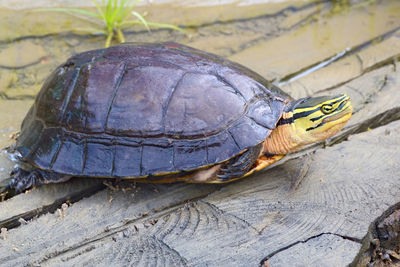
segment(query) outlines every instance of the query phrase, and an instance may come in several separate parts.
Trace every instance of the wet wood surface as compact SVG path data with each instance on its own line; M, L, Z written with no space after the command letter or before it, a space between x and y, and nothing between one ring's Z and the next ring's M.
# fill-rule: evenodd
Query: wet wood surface
M269 266L344 266L352 262L360 249L362 239L367 232L369 225L389 207L400 201L400 64L400 4L397 0L374 3L368 1L355 1L353 5L341 7L340 12L329 2L292 7L284 7L273 14L199 25L190 38L164 30L151 35L144 33L126 35L129 41L162 41L171 39L228 57L257 71L295 97L345 93L351 96L354 109L353 117L342 132L326 142L314 145L288 156L274 167L239 181L227 185L177 184L158 185L90 179L74 179L68 183L42 186L0 202L0 265L11 266L213 266L258 266L268 262ZM31 37L21 41L44 47L36 60L31 54L17 63L22 69L0 67L0 95L16 100L1 100L0 143L4 147L14 142L8 137L17 131L17 127L33 100L22 88L29 85L40 84L52 68L76 52L95 48L104 41L85 42L79 36L66 34L56 39L52 36ZM9 155L2 151L0 155L0 188L5 186L10 171L14 164L8 160ZM15 49L11 43L1 43L3 49ZM13 106L18 110L14 115L7 113Z

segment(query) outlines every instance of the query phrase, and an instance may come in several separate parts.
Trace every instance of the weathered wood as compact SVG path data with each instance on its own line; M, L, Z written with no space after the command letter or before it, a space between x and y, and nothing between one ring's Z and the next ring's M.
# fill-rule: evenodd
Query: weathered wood
M187 27L197 27L218 22L228 22L234 20L250 19L260 16L274 16L278 14L305 9L311 6L318 6L314 3L310 3L302 1L286 1L280 2L260 1L257 3L250 1L248 3L235 0L223 1L217 5L212 1L207 2L203 0L201 3L191 0L156 1L139 3L134 10L142 14L146 13L146 20L179 25L183 25ZM97 26L90 24L84 16L75 16L59 12L31 12L35 8L57 7L74 8L79 8L86 10L97 11L91 0L85 0L77 2L73 1L52 1L45 0L32 2L20 1L0 1L0 15L4 21L0 26L0 42L4 42L4 40L23 39L27 36L39 36L69 32L77 32L85 35L85 31L76 29ZM139 32L145 29L141 27L133 27L128 30ZM324 5L320 2L319 6ZM210 9L210 4L213 5Z
M355 242L334 234L326 233L300 242L276 254L267 260L269 266L299 266L297 267L306 266L346 266L354 257L354 252L359 250L360 245Z
M306 19L315 12L314 8L302 10L293 20L280 17L263 25L273 25L272 29L256 30L241 37L243 31L231 32L228 23L220 30L230 37L232 48L224 46L218 34L207 40L207 33L216 30L212 26L189 41L197 47L226 55L245 49L236 56L243 63L249 62L263 68L261 72L275 78L281 78L305 69L345 49L367 42L363 47L327 66L286 86L287 91L296 96L344 93L351 95L355 113L346 129L337 137L328 142L332 147L313 146L278 163L276 167L234 183L222 186L177 184L159 185L124 183L108 185L108 189L101 190L102 181L76 180L65 184L47 185L17 196L0 203L0 227L10 228L0 237L0 263L9 266L34 265L49 266L68 265L138 266L239 265L243 266L256 265L266 261L272 266L336 265L341 266L350 263L358 251L369 224L387 207L400 201L399 153L400 137L400 122L388 123L400 119L399 78L398 63L390 63L399 56L398 31L382 41L368 42L374 38L400 25L390 23L400 12L384 17L387 2L378 8L365 5L358 9L350 9L348 13L356 23L364 23L369 17L365 9L383 19L372 29L358 25L353 28L361 31L355 35L352 27L346 30L346 38L331 40L336 45L314 50L310 58L301 49L312 49L313 44L301 45L305 37L312 36L312 30L303 28L298 25L311 25L319 32L324 33L342 23L344 16L340 14L319 18L317 23ZM13 164L5 163L0 157L0 167L9 169L0 173L4 180ZM246 29L270 18L244 21ZM277 25L290 28L290 32L278 29ZM295 83L305 87L297 89ZM283 56L290 58L280 62ZM331 35L342 34L340 30ZM398 2L393 2L398 10ZM271 75L270 70L278 74ZM355 60L362 60L362 65Z
M63 203L71 203L78 201L83 198L104 189L103 180L87 178L85 179L74 179L74 181L57 185L53 184L42 188L40 187L26 192L13 197L12 201L6 201L1 205L0 214L0 228L13 228L19 226L21 223L21 219L26 221L45 213L52 212L61 207Z
M318 93L329 93L329 91L366 73L385 65L390 65L400 57L400 29L370 40L348 51L346 56L341 59L330 64L324 68L320 68L305 76L300 77L292 82L282 85L283 90L290 91L293 97L301 97ZM375 45L370 45L372 41Z
M239 182L224 187L209 196L174 210L173 206L193 197L193 190L197 190L199 197L211 192L203 185L166 185L158 188L160 192L154 192L147 186L137 193L135 198L120 192L113 193L104 191L72 205L67 209L65 217L60 218L55 214L44 215L16 229L10 230L0 249L1 261L10 265L39 264L43 265L88 263L99 257L98 263L118 265L137 264L141 258L143 264L172 262L193 265L220 264L256 265L271 253L274 263L287 263L285 246L298 251L301 242L317 252L313 258L305 258L304 262L312 263L325 262L323 250L317 250L318 246L329 243L334 250L332 257L341 250L347 254L341 263L349 263L357 253L360 245L357 241L363 237L371 221L389 206L397 202L400 194L399 163L400 152L392 148L400 145L400 121L371 131L352 136L348 141L315 153L309 171L297 190L293 191L290 185L296 177L296 171L304 162L300 159L290 161L281 166ZM110 193L113 197L111 203L107 200ZM146 218L139 214L151 212ZM175 203L167 203L171 198L175 199ZM126 254L115 251L131 251ZM164 208L172 210L156 211ZM12 250L17 247L18 252Z
M233 61L238 61L269 79L279 79L302 70L328 59L345 50L368 41L389 31L396 28L399 14L395 14L389 11L392 8L398 9L400 4L389 1L376 6L372 9L368 9L368 12L372 12L375 16L381 18L374 23L374 27L367 27L371 16L361 7L350 8L348 12L336 14L328 13L318 14L316 23L308 24L303 27L297 28L290 34L283 35L268 42L260 43L230 57ZM389 6L384 3L391 3Z
M295 25L316 11L318 5L306 5L297 10L291 6L286 12L297 15L287 19L283 11L277 12L274 15L242 20L234 20L224 25L221 31L219 23L204 26L199 30L200 34L192 37L188 42L196 47L201 48L207 47L207 51L223 54L226 48L222 46L219 42L215 42L216 39L223 40L226 44L227 32L232 39L231 44L235 44L236 47L231 46L228 50L227 55L237 50L240 50L249 43L261 41L275 35L282 34L286 31L279 30L279 23L283 23L287 29L290 24ZM30 211L38 211L42 210L42 205L55 207L52 203L58 203L67 199L69 195L76 195L80 192L94 192L97 190L87 191L90 187L89 185L82 191L79 184L73 185L64 190L54 190L52 186L48 187L42 187L39 192L33 191L29 196L32 201L30 206L24 207L24 210L16 209L7 217L2 217L3 221L7 221L11 218L17 218L19 211L21 216L28 218L26 214L36 214ZM7 115L0 118L0 125L12 125L11 129L4 129L5 133L0 140L0 144L9 145L15 141L9 138L10 133L15 133L19 129L19 125L33 101L29 100L3 101L0 100L0 112ZM8 182L3 179L8 178L14 163L9 162L2 159L0 173L0 191ZM59 64L56 62L41 64L41 71L37 73L30 73L30 76L36 77L39 76L43 79L47 76L45 67L49 69L52 65ZM21 207L21 203L17 201L21 197L9 201L7 205L10 207ZM17 97L21 93L16 90L8 90L6 94ZM51 61L60 60L54 56L52 49L45 51L51 55ZM41 198L42 195L52 195L44 202ZM249 39L243 38L243 34L248 34ZM24 46L22 50L31 51ZM15 110L19 113L11 112L8 111ZM97 182L92 185L97 188ZM23 43L29 43L32 41L28 40ZM210 38L211 34L216 36ZM286 10L287 6L282 7ZM95 47L85 48L92 49ZM47 73L50 73L50 68ZM33 70L29 69L28 72Z

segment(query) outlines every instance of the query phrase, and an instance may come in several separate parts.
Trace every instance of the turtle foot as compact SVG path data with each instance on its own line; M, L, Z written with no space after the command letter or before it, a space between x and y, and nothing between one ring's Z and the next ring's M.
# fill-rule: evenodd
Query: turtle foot
M13 189L18 193L22 192L32 187L39 185L50 183L54 183L63 182L69 180L71 176L46 171L38 169L30 171L26 171L18 167L11 172L11 177L12 177L8 186L9 188Z
M36 184L39 179L39 173L36 171L29 172L17 167L11 172L11 176L12 178L9 183L8 187L13 189L18 193L30 188L36 185Z

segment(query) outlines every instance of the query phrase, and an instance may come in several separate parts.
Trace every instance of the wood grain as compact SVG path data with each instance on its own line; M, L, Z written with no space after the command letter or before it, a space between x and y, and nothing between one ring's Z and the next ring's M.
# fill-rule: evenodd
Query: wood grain
M40 187L0 203L0 227L8 228L7 233L0 241L0 265L11 266L98 266L217 266L257 266L267 261L270 266L342 266L350 263L357 254L370 223L385 210L399 201L400 191L400 121L399 66L396 60L400 54L397 31L378 41L370 41L399 26L394 20L400 13L392 12L387 18L381 15L376 28L363 27L359 34L344 28L346 38L329 39L344 32L334 33L327 39L338 42L333 46L315 50L312 42L300 43L304 38L313 36L313 29L322 34L342 23L342 15L318 17L326 13L324 2L322 14L315 7L297 11L295 18L289 19L283 14L233 22L224 24L219 33L207 38L218 27L214 25L203 26L191 41L196 47L227 55L235 54L232 58L253 67L270 78L281 78L303 70L349 47L363 46L319 70L285 86L286 90L296 96L347 93L351 97L355 112L345 130L325 143L312 146L279 162L275 167L230 184L223 185L181 184L157 185L107 181L103 186L104 180L77 179L67 183ZM353 8L348 11L357 25L368 22L369 14L386 14L385 4L373 11L374 6L364 5L356 12ZM0 174L2 183L13 165L0 157L0 167L5 168ZM228 35L233 47L224 46L219 34ZM270 29L257 30L257 25L272 25ZM256 29L239 38L244 29L250 28ZM165 38L163 33L149 39ZM241 25L242 30L230 31ZM88 43L80 45L78 49L83 49ZM303 31L308 24L312 29ZM303 49L313 52L302 54Z

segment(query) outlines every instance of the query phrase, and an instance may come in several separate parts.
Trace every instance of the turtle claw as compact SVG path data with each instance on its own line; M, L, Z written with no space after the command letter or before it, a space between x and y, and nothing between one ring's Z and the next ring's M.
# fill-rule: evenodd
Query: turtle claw
M218 180L222 182L226 182L232 180L236 178L240 178L242 176L247 172L242 170L235 172L224 172L227 170L222 170L222 173L217 174Z
M36 184L36 181L38 177L36 173L37 172L28 172L19 168L15 168L11 173L12 178L9 183L8 188L14 189L17 193L23 192L23 191L32 187Z

